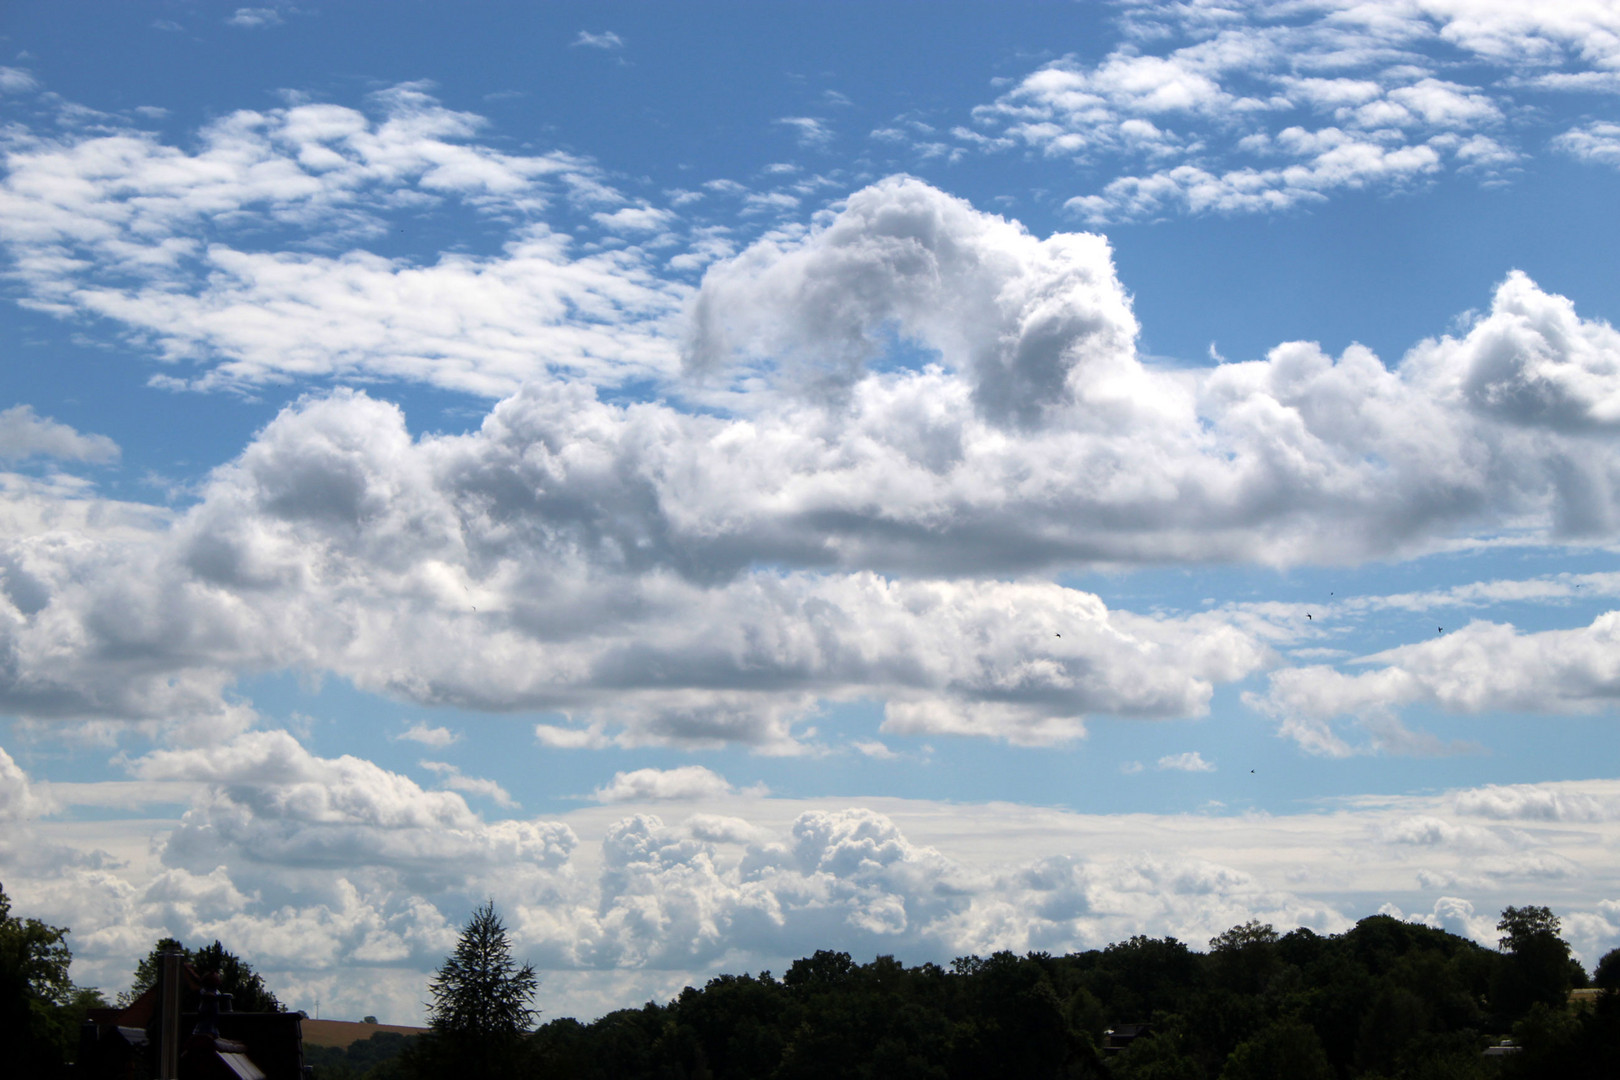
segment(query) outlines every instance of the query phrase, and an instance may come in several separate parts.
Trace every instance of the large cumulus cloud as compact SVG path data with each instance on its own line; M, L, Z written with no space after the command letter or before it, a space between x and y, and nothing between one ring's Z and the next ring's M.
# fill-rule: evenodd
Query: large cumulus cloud
M892 731L986 733L1031 743L1076 736L1087 713L1183 717L1204 711L1214 687L1265 667L1282 627L1213 613L1158 618L1110 610L1095 596L1024 576L1066 567L1241 561L1281 564L1363 561L1503 534L1588 541L1613 535L1620 462L1608 433L1620 387L1620 335L1515 273L1466 332L1422 343L1393 369L1359 346L1334 359L1309 342L1279 345L1266 358L1196 370L1163 370L1134 353L1134 321L1098 238L1042 240L915 180L876 184L800 239L769 239L708 276L697 301L694 353L745 364L707 411L668 402L607 403L583 382L529 383L465 436L412 436L398 407L344 390L293 404L204 483L195 506L136 527L137 512L67 491L87 529L18 528L6 542L0 692L13 710L40 716L228 716L221 694L238 671L288 668L334 671L365 687L420 701L487 709L559 709L637 740L793 748L793 725L822 699L882 698ZM938 349L937 364L867 364L889 328ZM806 391L799 356L832 360L840 392ZM42 498L37 484L14 488L19 506Z
M766 238L736 258L710 269L694 307L686 360L701 372L751 358L790 359L811 389L843 397L880 352L879 333L891 329L938 351L947 366L966 375L977 411L995 423L1031 425L1080 395L1114 403L1133 403L1135 321L1102 236L1064 233L1039 241L1016 224L978 211L920 182L897 177L853 194L839 213L805 244Z

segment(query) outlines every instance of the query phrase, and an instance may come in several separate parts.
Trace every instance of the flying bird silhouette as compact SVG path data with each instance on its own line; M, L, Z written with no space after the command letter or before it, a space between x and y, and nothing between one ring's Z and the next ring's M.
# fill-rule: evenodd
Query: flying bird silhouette
M1311 613L1307 612L1307 619L1313 621L1314 621L1312 617Z

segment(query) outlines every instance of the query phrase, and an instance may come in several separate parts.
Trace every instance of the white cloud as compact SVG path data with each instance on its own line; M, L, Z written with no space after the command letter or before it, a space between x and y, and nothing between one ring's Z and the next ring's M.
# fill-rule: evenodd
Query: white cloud
M1475 0L1322 0L1305 5L1249 0L1220 6L1145 3L1126 6L1120 24L1127 42L1098 61L1067 56L1025 76L993 102L974 110L975 127L956 132L961 148L997 153L1020 146L1049 157L1074 158L1102 180L1097 190L1075 194L1068 208L1094 222L1147 219L1174 213L1250 213L1282 210L1358 188L1399 188L1454 169L1494 177L1519 159L1510 137L1544 122L1515 103L1509 88L1529 85L1543 91L1612 91L1620 57L1620 20L1608 4L1548 5L1548 11ZM1478 85L1440 78L1437 70L1464 71L1452 61L1458 51L1485 72ZM1564 148L1580 154L1587 136L1575 131Z
M83 435L70 426L37 415L29 405L17 405L0 412L0 461L17 461L36 456L43 456L94 463L106 463L116 461L121 453L117 444L105 435Z
M793 748L792 727L821 694L837 697L885 688L895 729L972 731L1030 742L1078 734L1078 718L1094 710L1152 717L1202 713L1214 684L1254 670L1268 654L1251 636L1211 616L1157 620L1109 611L1092 595L1050 584L886 579L865 571L834 575L749 571L699 547L682 554L681 520L724 492L694 489L669 506L683 515L649 533L599 533L600 523L517 502L518 517L467 495L516 466L511 492L581 483L590 500L552 504L607 507L616 502L614 451L599 456L578 433L644 439L648 421L698 424L704 441L673 444L699 446L748 426L677 418L652 406L606 407L577 395L510 402L479 435L412 441L396 409L350 394L309 402L284 414L240 461L217 473L194 510L132 547L54 546L40 538L17 550L28 576L8 580L18 612L9 631L36 665L7 689L12 706L30 715L157 715L174 706L177 691L192 685L205 712L235 671L288 666L339 671L368 688L424 701L594 711L632 741L741 742L767 749ZM565 459L537 460L528 449L549 441L575 447ZM681 473L733 483L747 473L715 466ZM739 460L764 465L745 443L732 443ZM115 647L136 659L118 666L103 658ZM512 546L510 528L529 519L523 544ZM95 613L104 602L121 614L111 623ZM74 639L76 647L44 649L46 641ZM566 426L545 437L532 423Z
M132 342L174 370L154 377L162 386L239 387L298 378L409 379L484 396L502 396L529 379L585 376L600 384L666 375L675 369L667 322L677 313L685 288L658 279L635 249L579 255L541 217L559 197L589 208L623 202L589 163L563 153L516 155L476 143L482 117L446 109L419 87L406 85L372 95L367 112L324 103L228 114L199 133L194 151L165 144L149 132L99 126L50 138L16 129L8 133L0 206L0 239L11 252L29 305L61 317L95 316L121 323ZM357 244L380 236L402 210L421 210L451 199L470 207L506 236L496 255L443 254L430 263L376 254ZM257 251L264 228L292 226L313 239L316 250Z
M733 794L735 789L722 777L705 767L692 765L668 769L645 768L628 772L617 772L609 783L597 789L592 798L599 802L608 803L673 800L715 799Z
M1402 730L1389 719L1394 710L1420 703L1459 713L1474 714L1488 711L1541 712L1585 712L1611 706L1620 693L1620 612L1608 612L1581 629L1520 633L1512 625L1476 621L1419 644L1405 645L1359 661L1375 669L1351 675L1328 667L1291 668L1272 673L1267 694L1253 698L1253 704L1282 719L1284 732L1317 752L1341 753L1348 747L1330 734L1329 720L1349 714L1383 722L1382 732ZM1426 748L1420 743L1400 748L1420 752Z
M53 808L54 800L37 792L27 776L5 750L0 746L0 821L14 822L38 816Z
M225 21L229 25L241 28L255 29L263 27L280 25L284 20L281 12L274 8L262 7L243 7L238 9Z
M1330 127L1315 133L1293 128L1280 133L1278 143L1303 156L1299 162L1280 168L1241 167L1217 175L1197 165L1184 164L1146 176L1126 176L1110 181L1099 195L1075 196L1064 205L1094 223L1125 219L1150 219L1170 212L1227 213L1275 211L1323 198L1325 192L1380 184L1395 185L1439 171L1442 157L1431 145L1390 147Z
M815 118L799 116L778 118L775 123L788 127L796 132L796 137L801 146L810 147L821 147L829 143L833 137L833 132L825 121Z
M1554 148L1584 161L1592 163L1620 167L1620 124L1597 121L1570 130L1556 137L1551 143Z
M1608 822L1620 820L1620 801L1611 794L1590 794L1568 786L1523 784L1519 785L1494 785L1457 792L1450 803L1458 814L1505 820L1559 822Z
M332 671L366 689L422 702L568 713L536 730L550 745L742 743L770 753L803 750L798 731L821 700L881 697L891 734L981 734L1028 744L1078 738L1093 713L1152 718L1202 715L1215 687L1271 666L1297 612L1256 608L1157 618L1107 608L1096 596L1022 576L1052 567L1240 560L1276 564L1352 561L1424 551L1507 529L1542 542L1599 542L1620 532L1620 465L1597 435L1620 423L1620 335L1514 273L1465 332L1423 342L1393 369L1357 346L1335 360L1310 343L1287 343L1263 359L1193 371L1156 369L1135 352L1136 322L1101 237L1063 233L1044 240L909 178L868 187L801 238L775 236L708 270L692 309L688 391L705 413L661 401L610 405L584 386L529 382L468 435L411 437L399 408L348 391L305 399L283 411L176 516L106 503L68 481L9 480L1 633L20 666L0 679L0 701L30 718L226 717L223 693L239 672ZM1382 747L1444 753L1373 707L1426 699L1407 676L1307 668L1277 674L1269 701L1322 750L1346 752L1323 717L1360 709ZM915 341L938 358L919 367L870 367L890 333Z
M457 791L489 799L497 805L509 809L516 808L518 804L499 783L491 779L467 776L457 767L449 763L423 760L419 766L442 777L440 784L447 790Z
M698 371L720 370L740 357L789 357L807 388L825 395L846 395L879 349L875 337L881 327L897 321L903 333L941 351L947 364L972 376L975 405L994 420L1028 423L1069 400L1083 385L1102 395L1125 392L1135 373L1132 350L1137 329L1127 298L1114 273L1107 241L1087 234L1059 234L1040 242L1014 223L986 215L917 181L896 177L851 196L836 219L799 244L765 240L707 274L693 311L686 363Z
M574 47L585 47L606 50L615 50L623 48L625 42L618 34L612 31L605 31L598 33L581 30L570 45Z
M658 231L667 228L674 216L671 212L652 207L624 207L610 213L598 212L592 216L602 226L612 232L641 233Z
M396 740L410 740L435 749L451 745L460 739L460 734L442 726L429 727L426 723L419 721L406 730L391 737Z
M351 1010L414 1019L423 984L451 946L464 911L493 895L522 954L543 969L541 1008L584 1017L645 998L651 978L662 994L720 971L775 967L833 941L859 956L882 952L941 961L970 952L1085 949L1141 933L1201 941L1250 918L1333 933L1379 908L1493 942L1493 913L1531 890L1564 917L1588 964L1620 938L1620 881L1609 853L1620 836L1620 784L1606 780L1335 801L1295 815L1089 815L1005 803L994 807L885 798L863 805L738 793L708 769L627 771L602 789L634 799L680 797L681 819L626 814L622 804L590 806L555 820L483 821L453 792L432 792L360 758L313 756L284 732L252 732L212 748L159 750L132 762L133 783L202 784L180 820L140 820L85 833L72 822L40 818L50 807L12 798L30 779L0 754L0 804L10 816L0 839L8 892L27 913L74 926L75 976L115 990L158 935L224 940L290 993L328 993L331 974L346 971Z
M14 67L0 66L0 93L22 93L37 89L39 85L36 79L28 71Z
M1189 772L1213 772L1217 768L1214 764L1205 760L1197 750L1174 755L1167 755L1158 759L1156 767L1160 770L1169 770Z
M425 790L407 778L352 755L331 759L313 756L285 732L249 732L229 742L204 749L159 749L133 761L130 769L138 779L203 781L209 788L184 815L162 849L165 864L203 873L222 862L279 866L289 887L293 876L304 874L305 883L340 870L358 881L369 873L374 880L436 882L440 888L518 861L536 867L561 865L578 842L569 829L554 823L509 820L485 824L457 793ZM477 793L499 799L504 793L476 785Z
M583 729L568 728L555 725L537 724L534 731L537 740L541 745L558 749L601 749L611 745L613 741L603 733L599 725Z

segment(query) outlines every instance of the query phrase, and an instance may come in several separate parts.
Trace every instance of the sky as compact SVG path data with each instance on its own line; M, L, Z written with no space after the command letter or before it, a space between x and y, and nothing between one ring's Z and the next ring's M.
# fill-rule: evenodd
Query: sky
M1586 965L1620 943L1620 213L1620 5L1610 0L1121 0L1105 3L433 3L17 0L0 9L0 871L16 911L70 928L76 982L118 992L159 936L225 943L310 1015L421 1022L430 979L474 907L491 898L539 979L541 1020L659 1001L722 972L777 970L821 947L915 963L995 950L1072 952L1147 933L1195 945L1248 918L1332 934L1380 911L1493 943L1503 906L1548 904Z

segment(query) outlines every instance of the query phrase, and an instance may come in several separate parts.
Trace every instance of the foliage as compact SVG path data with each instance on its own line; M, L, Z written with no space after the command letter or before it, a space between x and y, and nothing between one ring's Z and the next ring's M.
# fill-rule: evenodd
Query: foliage
M1005 1077L1021 1080L1245 1080L1251 1077L1334 1080L1480 1080L1489 1077L1620 1077L1620 993L1605 995L1592 1007L1542 1001L1521 983L1550 973L1526 958L1559 957L1561 978L1576 982L1556 918L1544 908L1504 912L1505 951L1492 950L1447 932L1378 915L1339 935L1322 936L1303 929L1284 934L1254 921L1217 935L1204 955L1171 938L1138 937L1097 950L1063 956L1003 952L911 967L883 955L863 965L843 952L821 951L794 963L785 975L722 975L669 1001L612 1013L590 1024L555 1019L532 1034L524 1061L513 1060L510 1076L588 1080L789 1080L830 1076L944 1080ZM1483 1058L1484 1047L1511 1034L1525 1048L1518 1058Z
M1620 947L1610 951L1600 958L1593 972L1592 983L1596 987L1610 991L1620 991Z
M1546 907L1527 906L1520 908L1510 906L1503 911L1498 927L1500 934L1499 947L1508 954L1508 962L1497 971L1494 1000L1503 1017L1514 1018L1524 1016L1536 1003L1557 1007L1565 1001L1572 986L1585 984L1585 975L1572 960L1568 944L1559 936L1560 920Z
M172 949L180 951L185 962L190 964L199 974L214 971L221 975L221 992L232 994L232 1010L240 1012L285 1012L285 1007L249 964L224 947L217 938L210 946L188 949L176 938L164 937L159 939L150 952L138 963L130 989L119 996L119 1003L126 1006L158 982L161 971L163 952ZM196 994L192 992L183 1001L183 1009L196 1009Z
M473 1035L481 1038L517 1035L528 1031L536 1014L528 1006L537 983L532 965L515 966L505 929L491 902L473 912L453 952L430 985L432 1000L430 1023L435 1032Z
M400 1074L400 1057L417 1037L394 1032L380 1032L365 1039L358 1040L346 1047L324 1047L304 1044L304 1063L313 1067L317 1080L387 1080Z
M419 1075L454 1075L476 1079L509 1075L522 1048L521 1037L530 1030L536 1013L529 1007L537 982L532 964L516 965L504 926L490 901L471 914L454 951L431 982L430 1037L419 1040L404 1056L407 1069Z
M65 940L69 928L49 925L36 918L23 918L11 915L11 900L0 886L0 1030L7 1033L6 1051L8 1068L15 1069L17 1075L49 1077L60 1070L63 1059L70 1053L86 1010L106 1004L97 990L73 986L69 973L72 956Z

